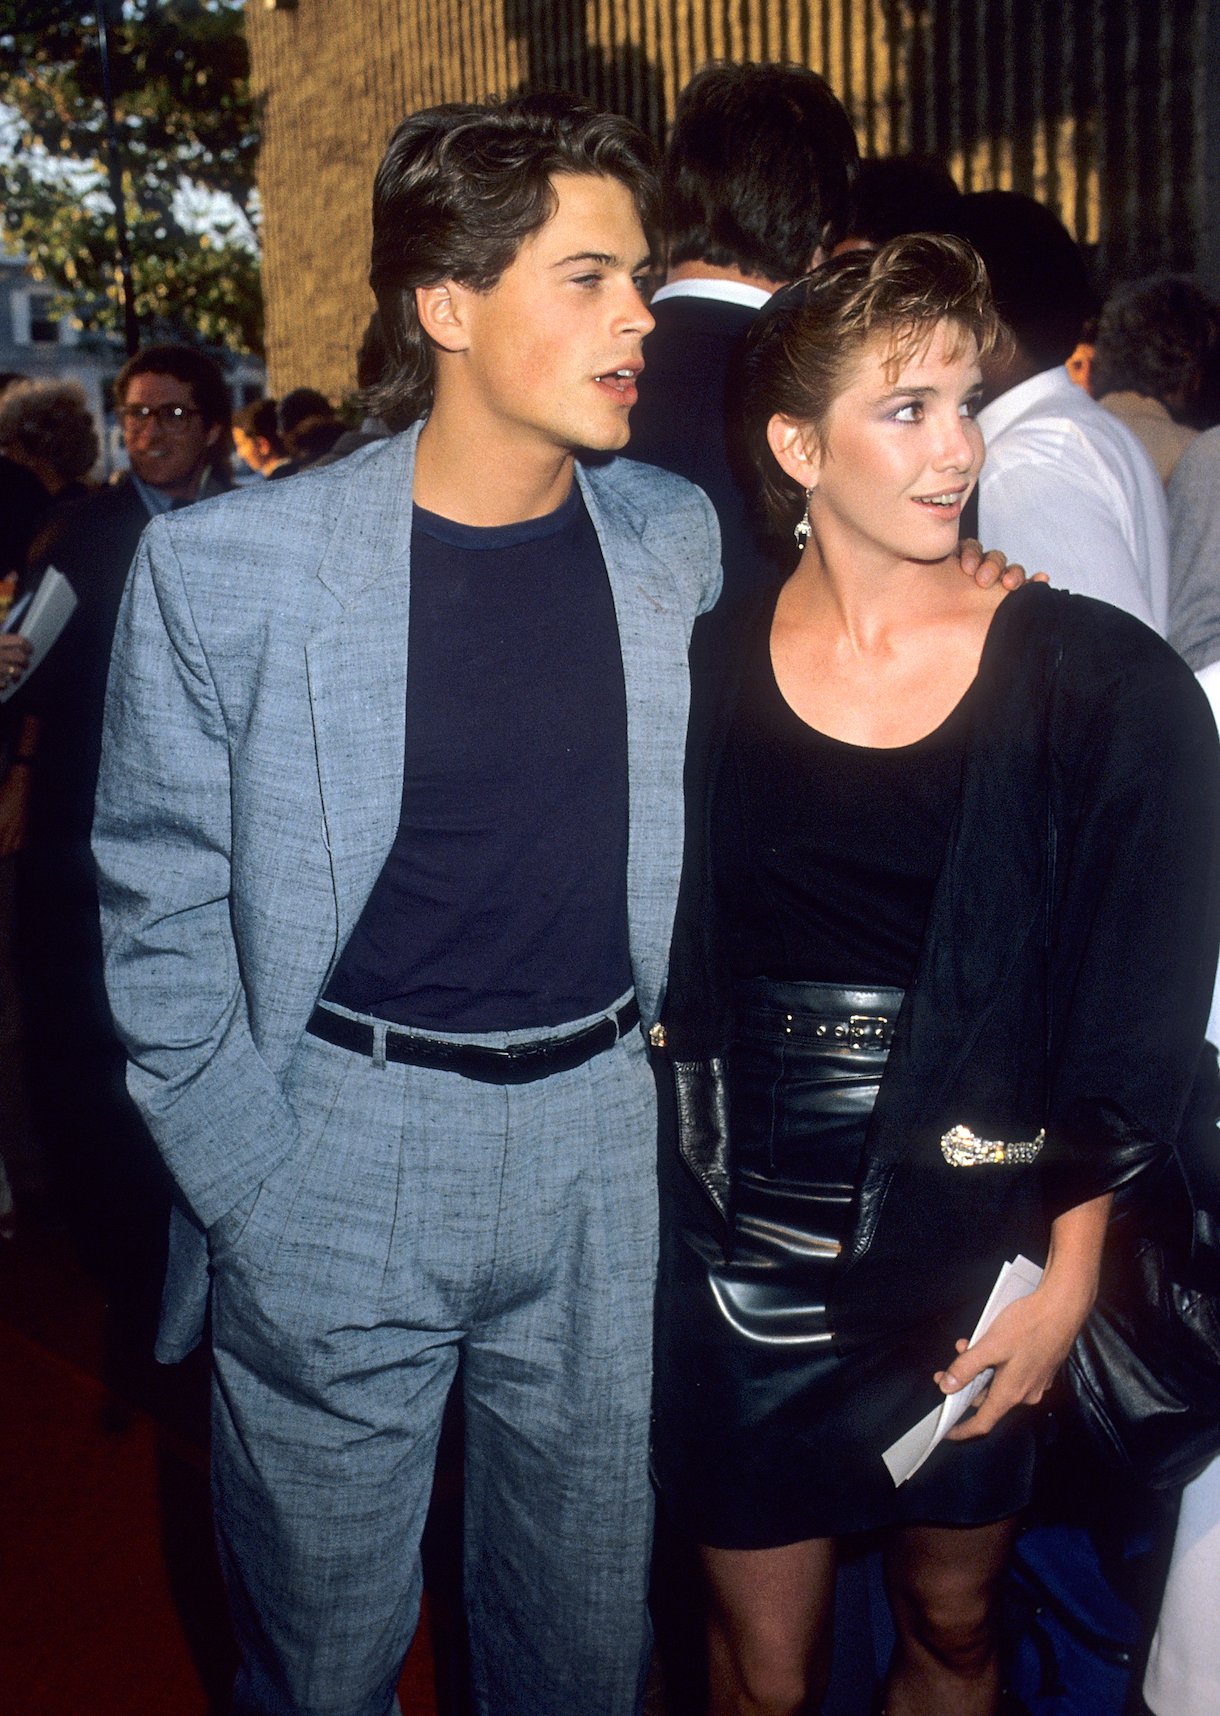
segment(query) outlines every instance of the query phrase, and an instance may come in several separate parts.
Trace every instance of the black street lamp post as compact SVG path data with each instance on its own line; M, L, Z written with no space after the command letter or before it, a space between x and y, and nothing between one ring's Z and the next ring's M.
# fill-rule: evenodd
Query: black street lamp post
M110 187L116 218L119 269L123 300L125 344L129 357L137 351L139 344L139 328L136 312L130 248L122 181L122 168L114 105L110 63L108 12L113 4L116 15L122 15L119 0L98 0L96 12L107 126L107 153Z

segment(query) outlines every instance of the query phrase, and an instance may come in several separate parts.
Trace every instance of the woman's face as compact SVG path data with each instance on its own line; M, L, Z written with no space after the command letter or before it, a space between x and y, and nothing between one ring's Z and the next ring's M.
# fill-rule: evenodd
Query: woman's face
M983 438L975 420L982 382L975 339L952 323L938 323L926 344L894 370L891 338L883 334L864 348L829 410L822 447L807 444L811 476L810 520L823 551L846 550L872 558L937 561L954 550L962 508L977 478L984 458Z

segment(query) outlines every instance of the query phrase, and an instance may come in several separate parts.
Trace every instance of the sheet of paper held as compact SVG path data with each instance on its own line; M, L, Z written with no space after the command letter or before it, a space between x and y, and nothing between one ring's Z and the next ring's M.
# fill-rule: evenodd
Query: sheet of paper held
M922 1465L987 1385L993 1373L989 1367L958 1393L950 1395L884 1452L883 1458L896 1487L910 1478ZM978 1341L1003 1309L1033 1291L1041 1280L1043 1269L1019 1254L1014 1261L1004 1263L970 1339L971 1347Z
M4 629L16 629L30 641L32 652L26 671L21 680L23 685L56 641L77 606L77 598L68 580L53 567L47 567L31 601L15 627ZM0 690L0 703L4 703L17 687L9 684Z

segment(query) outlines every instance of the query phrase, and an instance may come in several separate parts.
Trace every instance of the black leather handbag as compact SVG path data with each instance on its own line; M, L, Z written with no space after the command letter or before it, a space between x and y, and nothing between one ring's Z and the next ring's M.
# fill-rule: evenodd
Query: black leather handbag
M1152 1488L1180 1487L1199 1474L1220 1450L1220 1315L1216 1295L1179 1279L1164 1249L1153 1240L1136 1237L1124 1249L1121 1270L1114 1271L1067 1361L1066 1374L1075 1413L1087 1435L1110 1465Z
M1208 1184L1220 1146L1214 1115L1214 1061L1196 1093L1179 1150L1158 1175L1142 1177L1123 1195L1107 1236L1098 1301L1074 1345L1066 1366L1066 1382L1076 1420L1107 1464L1151 1488L1179 1487L1198 1475L1220 1451L1220 1254L1215 1245L1215 1216ZM1192 1142L1205 1156L1203 1172L1192 1172Z

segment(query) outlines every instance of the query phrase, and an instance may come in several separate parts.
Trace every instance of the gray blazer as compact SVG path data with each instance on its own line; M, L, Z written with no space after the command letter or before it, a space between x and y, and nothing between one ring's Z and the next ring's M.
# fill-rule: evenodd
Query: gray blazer
M206 1297L204 1230L247 1198L296 1145L297 1125L279 1082L381 868L398 824L403 774L414 430L282 484L261 485L153 521L144 534L123 596L111 666L94 832L110 1003L130 1059L128 1085L178 1187L159 1355L179 1358L198 1340ZM627 697L630 794L628 889L630 943L636 990L646 1027L660 1007L681 863L683 754L688 702L686 655L692 623L719 592L718 535L713 511L700 491L662 471L616 459L576 472L602 547L618 619Z

